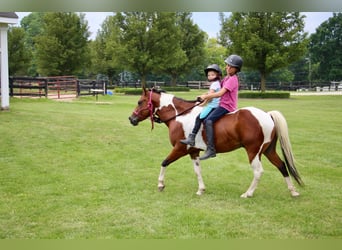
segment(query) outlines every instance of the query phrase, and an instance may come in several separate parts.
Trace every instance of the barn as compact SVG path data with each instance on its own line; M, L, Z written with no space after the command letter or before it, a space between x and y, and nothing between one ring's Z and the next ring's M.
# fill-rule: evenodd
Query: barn
M9 87L8 54L8 45L7 36L8 28L10 24L16 24L18 21L18 17L15 12L0 12L0 72L1 78L0 76L1 96L1 110L9 110Z

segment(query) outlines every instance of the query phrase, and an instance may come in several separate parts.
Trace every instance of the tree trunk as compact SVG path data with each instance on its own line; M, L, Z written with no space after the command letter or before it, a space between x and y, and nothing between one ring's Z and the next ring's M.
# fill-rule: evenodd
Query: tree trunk
M145 75L141 75L141 86L142 88L146 88L146 76Z
M266 90L266 77L265 73L261 73L261 87L260 85L261 92L265 92Z
M171 85L172 87L176 87L177 85L177 75L172 74Z

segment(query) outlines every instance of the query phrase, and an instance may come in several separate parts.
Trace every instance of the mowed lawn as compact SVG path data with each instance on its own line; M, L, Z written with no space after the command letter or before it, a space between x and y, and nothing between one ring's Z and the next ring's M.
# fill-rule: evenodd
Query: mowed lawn
M263 158L264 174L253 198L243 199L239 197L248 188L253 175L244 150L240 149L202 162L202 172L207 191L203 196L196 196L197 182L190 157L184 157L169 166L166 175L166 187L163 193L157 190L157 180L161 163L171 149L165 124L157 124L151 132L151 123L147 120L134 127L130 125L128 118L137 103L138 96L113 95L109 96L99 96L98 102L92 97L83 97L72 102L60 102L43 99L11 98L10 112L0 112L0 238L27 239L216 239L342 239L342 96L296 96L286 100L262 100L240 99L239 107L254 106L267 110L280 110L287 119L291 141L298 169L306 186L296 188L302 195L297 198L292 198L279 171ZM192 91L188 93L175 93L180 97L192 100L201 92Z

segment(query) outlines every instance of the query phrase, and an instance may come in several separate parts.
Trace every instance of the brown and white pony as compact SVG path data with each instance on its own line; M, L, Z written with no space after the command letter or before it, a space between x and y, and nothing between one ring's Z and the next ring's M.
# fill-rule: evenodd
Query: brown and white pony
M224 116L214 124L215 138L215 144L217 153L222 153L232 151L241 147L245 148L250 163L254 173L254 177L247 191L240 196L244 198L252 197L263 171L261 160L262 153L266 156L272 164L276 166L283 176L290 192L292 196L299 196L291 180L289 173L299 185L304 185L294 165L294 159L288 134L288 129L286 121L282 114L277 111L271 111L267 113L255 107L245 107ZM135 109L129 119L132 125L136 126L140 122L150 117L153 126L153 122L157 121L165 123L169 130L169 137L173 148L167 157L163 160L158 181L158 187L160 191L164 190L165 186L164 182L166 167L173 162L182 157L189 154L193 162L194 168L198 181L198 195L204 194L205 189L205 185L202 178L199 156L199 152L206 149L206 143L205 132L202 127L196 137L196 142L194 148L179 142L191 132L195 119L202 109L199 105L199 101L187 101L170 94L153 89L148 91L144 88L141 96ZM279 157L276 151L276 145L278 137L280 143L285 162Z

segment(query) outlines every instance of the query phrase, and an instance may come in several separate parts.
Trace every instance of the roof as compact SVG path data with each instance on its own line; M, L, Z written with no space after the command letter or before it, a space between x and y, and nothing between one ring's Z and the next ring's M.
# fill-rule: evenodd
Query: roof
M15 12L0 12L0 17L13 18L19 19L18 18L18 17Z
M18 21L18 17L15 12L0 12L0 23L11 24L16 24Z

